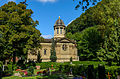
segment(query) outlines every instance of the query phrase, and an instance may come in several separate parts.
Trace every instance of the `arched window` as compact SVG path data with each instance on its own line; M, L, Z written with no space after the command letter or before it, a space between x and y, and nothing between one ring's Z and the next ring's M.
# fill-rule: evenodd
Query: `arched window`
M47 49L44 49L44 55L46 55L46 53Z
M65 44L63 44L62 48L65 52L67 49L67 45Z
M60 34L62 34L62 28L60 28Z
M59 28L57 28L57 34L59 34Z

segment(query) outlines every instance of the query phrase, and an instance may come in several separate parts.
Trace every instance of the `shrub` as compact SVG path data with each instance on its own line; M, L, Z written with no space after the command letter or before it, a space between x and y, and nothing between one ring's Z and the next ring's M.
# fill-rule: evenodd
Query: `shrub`
M118 72L117 71L119 67L115 66L110 66L112 67L107 67L106 70L106 76L109 71L110 76L111 74L111 79L117 79Z
M61 64L59 67L59 71L61 72L63 67L62 66Z
M12 62L6 66L5 69L4 74L7 75L12 75L13 74L14 66L12 63Z
M19 72L21 76L24 76L24 72Z
M53 74L49 76L48 75L48 79L68 79L67 76L66 76L62 74Z
M35 68L36 64L34 61L28 61L30 62L26 63L26 67L34 66Z
M63 72L68 74L70 72L70 68L71 66L67 64L68 65L64 65L64 71Z
M34 67L32 66L31 65L28 69L28 76L32 76L34 72Z
M120 75L120 68L117 69L118 75Z
M1 79L2 75L3 71L2 73L2 68L3 64L0 60L0 79Z
M72 72L74 76L85 76L86 71L87 67L83 65L74 65L76 66L72 66Z
M57 57L52 55L53 56L50 56L51 63L52 62L56 62L57 58Z

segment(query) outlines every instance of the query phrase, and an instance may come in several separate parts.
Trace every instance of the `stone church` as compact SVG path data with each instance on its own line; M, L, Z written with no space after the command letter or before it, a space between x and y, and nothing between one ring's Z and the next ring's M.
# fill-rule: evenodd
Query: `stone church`
M79 58L77 54L76 42L65 37L65 27L66 27L64 23L60 18L59 16L59 18L54 25L54 39L56 42L55 51L56 49L57 62L66 62L70 61L71 56L73 60L74 61L79 61ZM39 51L41 56L42 62L49 62L50 60L50 54L51 56L50 50L51 52L52 39L44 39L44 41L40 43L42 47L41 48L41 49L37 50L38 53ZM29 51L28 56L28 60L32 60L36 61L37 59L37 55L32 55Z

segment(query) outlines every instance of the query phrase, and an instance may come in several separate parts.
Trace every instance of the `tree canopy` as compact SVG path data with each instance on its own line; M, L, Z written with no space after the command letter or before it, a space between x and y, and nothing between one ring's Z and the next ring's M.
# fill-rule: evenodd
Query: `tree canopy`
M14 2L8 2L8 3L3 5L3 6L0 7L0 50L1 48L0 52L1 56L0 54L0 60L3 60L7 58L13 57L13 52L16 56L21 57L27 57L27 54L28 50L35 48L39 48L40 47L40 43L42 39L40 36L41 36L41 35L40 31L36 29L37 24L38 26L38 21L34 21L31 17L31 16L33 13L34 12L30 9L28 9L27 10L26 5L25 5L21 3L17 4Z
M77 45L79 50L79 55L80 57L82 53L82 56L86 55L86 51L89 51L89 55L86 56L92 55L96 57L96 59L103 61L105 60L105 61L109 60L116 61L120 60L119 57L119 40L120 36L119 32L120 28L119 29L120 23L120 5L119 0L103 0L93 7L91 7L87 10L79 17L70 24L67 26L66 31L67 32L66 36L71 39L73 39L77 41ZM84 49L85 51L81 51L81 48ZM86 59L89 59L87 56ZM91 47L88 46L91 45ZM96 47L95 49L93 48ZM96 28L96 32L95 30ZM93 56L92 58L94 58ZM95 28L92 28L93 27Z

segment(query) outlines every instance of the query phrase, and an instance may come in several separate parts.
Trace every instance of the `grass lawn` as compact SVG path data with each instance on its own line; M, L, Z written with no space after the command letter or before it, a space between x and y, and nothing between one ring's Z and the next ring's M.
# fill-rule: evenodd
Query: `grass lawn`
M9 77L4 77L1 79L37 79L39 77L40 78L44 78L39 76L29 77L19 77L15 76L11 76ZM45 78L49 77L47 76L43 77Z

